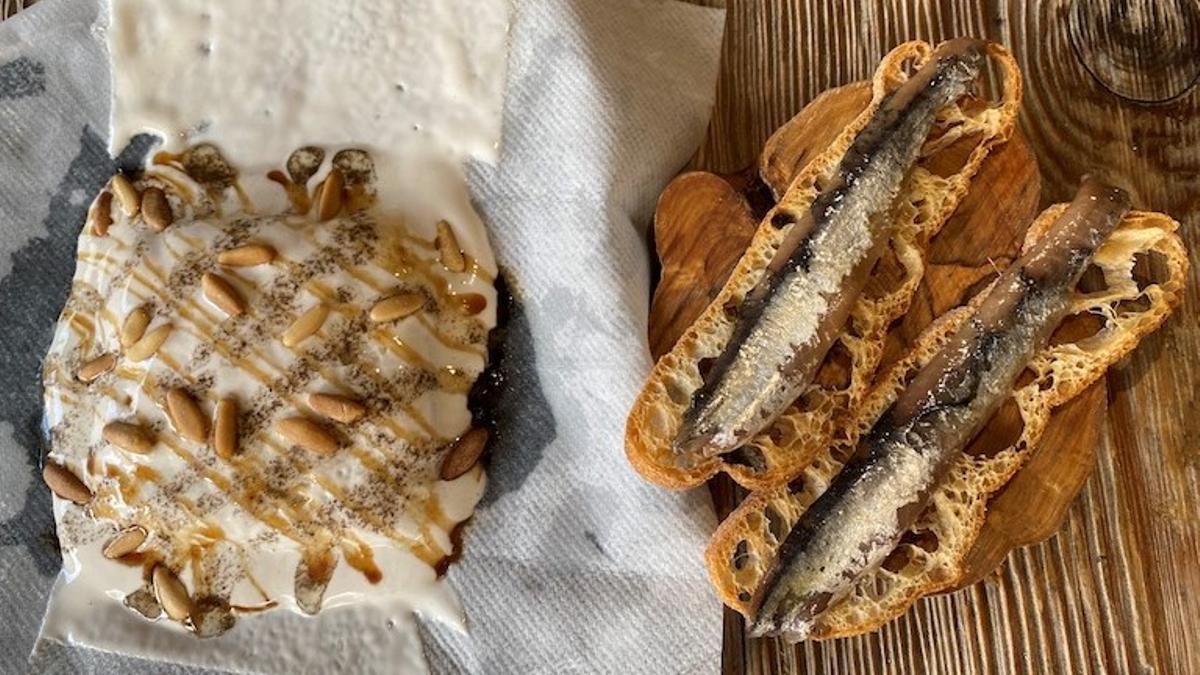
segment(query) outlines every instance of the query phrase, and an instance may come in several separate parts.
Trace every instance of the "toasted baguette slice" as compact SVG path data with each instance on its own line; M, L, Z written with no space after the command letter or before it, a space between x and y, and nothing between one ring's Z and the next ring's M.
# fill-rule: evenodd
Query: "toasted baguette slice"
M992 148L1008 140L1013 131L1021 97L1020 73L1012 56L1001 46L988 43L988 53L1000 74L1002 94L993 104L969 96L942 110L915 166L906 177L891 215L895 231L868 287L854 305L849 321L833 344L825 363L845 357L849 360L847 383L822 388L823 376L770 427L741 450L684 467L679 464L671 445L692 395L701 386L700 361L719 355L731 334L734 322L726 308L736 307L761 278L769 261L787 233L764 220L721 292L667 354L658 361L636 401L626 424L626 451L629 461L645 479L669 488L692 488L723 470L748 489L765 489L779 485L809 462L815 452L828 444L839 416L856 407L866 391L881 358L888 325L907 310L925 269L925 249L967 192L972 178ZM843 155L885 98L928 59L934 48L917 40L900 45L883 58L872 82L872 98L866 109L796 176L779 205L798 213L808 209L819 190L817 186L831 180Z
M961 456L923 514L880 568L864 575L850 596L821 614L811 637L824 639L865 633L902 614L917 598L952 587L964 574L964 562L983 524L989 496L1009 481L1038 443L1053 410L1085 390L1135 347L1141 338L1158 328L1182 300L1188 261L1175 221L1161 213L1131 212L1097 252L1092 263L1103 272L1105 289L1091 293L1076 292L1072 315L1090 314L1103 318L1103 326L1096 333L1073 342L1055 342L1034 356L1026 374L1014 387L1011 398L1024 425L1019 439L991 456ZM706 564L717 593L727 605L746 615L750 598L772 561L779 545L807 507L820 495L854 449L860 436L871 428L915 373L932 357L971 311L965 306L943 315L922 334L910 354L882 375L841 439L819 454L784 487L752 494L717 529L706 552ZM1059 204L1042 213L1027 233L1025 249L1038 239L1067 207ZM1147 279L1144 268L1154 268L1156 279ZM986 296L986 290L975 296L972 306Z

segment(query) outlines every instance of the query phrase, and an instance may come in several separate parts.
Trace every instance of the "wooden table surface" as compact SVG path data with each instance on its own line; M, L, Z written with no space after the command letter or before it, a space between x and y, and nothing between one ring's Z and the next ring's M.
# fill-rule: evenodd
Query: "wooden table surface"
M769 640L746 640L737 617L727 617L725 673L898 673L1125 672L1200 673L1200 414L1195 410L1200 401L1200 266L1193 262L1188 297L1176 316L1109 375L1109 412L1094 473L1057 536L1042 544L1014 552L993 577L965 591L923 600L912 612L871 636L791 647ZM914 38L936 41L959 35L985 36L1010 46L1024 71L1026 91L1021 124L1039 159L1046 204L1070 198L1081 174L1091 172L1130 190L1138 207L1166 211L1181 221L1189 250L1200 250L1200 0L727 0L727 26L717 104L709 134L695 161L696 167L727 173L749 165L770 133L824 89L869 77L879 58L897 43ZM31 1L0 0L0 19ZM710 6L723 0L692 0Z
M1109 413L1097 453L1097 467L1058 534L1044 543L1014 552L994 575L970 589L921 601L908 615L870 636L790 647L772 640L745 640L739 617L726 615L725 673L1071 673L1126 672L1200 673L1200 411L1200 268L1194 255L1187 299L1175 316L1108 375ZM983 36L1009 46L1022 67L1026 89L1020 125L1034 148L1043 177L1043 204L1069 200L1082 175L1089 172L1130 190L1136 207L1164 211L1180 220L1189 251L1200 249L1200 0L727 0L727 25L717 103L708 137L694 167L728 173L749 165L770 133L824 89L869 77L880 57L896 44L911 39L938 41L959 35Z
M33 4L37 0L0 0L0 21Z

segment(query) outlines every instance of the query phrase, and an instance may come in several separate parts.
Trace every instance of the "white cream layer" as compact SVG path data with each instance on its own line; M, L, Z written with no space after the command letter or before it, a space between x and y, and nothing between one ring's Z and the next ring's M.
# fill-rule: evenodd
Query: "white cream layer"
M273 167L299 145L314 144L331 148L360 146L376 157L383 212L404 214L416 234L431 237L438 218L454 223L469 250L489 251L484 232L471 206L461 166L466 160L494 161L499 143L508 36L509 0L411 0L323 2L276 0L114 0L107 38L114 65L110 151L119 152L135 134L149 132L165 137L167 151L206 141L217 142L230 160L250 173L257 167ZM480 258L487 268L494 266L489 257Z
M343 146L368 149L376 163L380 222L399 222L413 238L432 241L435 222L446 219L477 266L447 280L450 293L478 292L489 300L481 319L489 328L495 321L494 261L483 225L471 207L462 166L467 160L493 160L499 139L509 6L507 0L407 0L395 2L298 3L281 0L114 0L107 36L113 60L112 150L119 151L132 136L145 131L163 136L167 151L202 142L213 142L239 169L256 214L277 213L286 206L282 190L264 177L300 145L322 145L330 155ZM338 563L323 607L371 605L392 611L410 609L458 622L455 600L430 567L388 537L363 529L354 533L370 547L385 577L375 586L347 564ZM78 549L64 549L65 574L48 611L45 635L143 655L136 636L113 635L88 621L86 613L101 598L115 603L138 586L141 570L102 559L99 538ZM87 351L114 344L117 319L154 293L138 280L111 284L110 271L133 253L136 242L116 226L108 238L81 236L75 292L90 284L108 299L107 312L84 320L64 312L50 353L65 363ZM150 456L131 456L98 440L103 421L130 416L161 419L159 403L132 386L128 403L103 397L72 402L47 392L47 422L51 427L71 412L94 415L96 436L84 445L54 449L54 454L94 486L86 468L89 451L94 466L112 466L129 474L141 463L168 477L187 465L180 455L158 449ZM210 514L230 541L252 542L251 576L281 608L296 609L291 594L298 547L232 505ZM414 418L401 422L414 433L451 439L470 423L463 395L434 390L412 404ZM484 357L445 346L421 322L409 319L396 326L397 338L429 364L477 374ZM432 481L422 489L437 500L447 522L465 521L482 493L484 477L478 467L454 482ZM140 255L165 269L174 255L215 241L219 229L200 222L158 238ZM246 396L262 385L216 358L209 363L214 379L213 398L225 392ZM297 236L281 225L264 228L256 239L273 244L284 259L301 260L316 240ZM151 374L169 359L182 364L204 338L198 331L176 330L159 359L136 366ZM352 485L363 479L364 465L347 452L324 461L320 468L334 483ZM417 513L398 519L394 533L420 536L422 528L446 551L450 547L448 528L432 527ZM275 341L263 341L264 358L285 366L292 355ZM264 593L244 585L233 592L233 604L260 605ZM248 288L268 282L271 269L238 270ZM398 368L404 359L385 348L376 353L380 369ZM81 510L56 499L55 512L60 526ZM200 298L186 298L202 325L213 309ZM317 300L303 290L297 297L297 311ZM316 504L331 497L315 485L308 495ZM359 286L368 298L371 284L339 278L331 280ZM257 616L247 614L233 630L246 630ZM93 323L92 335L78 329L79 319ZM336 386L323 374L311 387ZM181 631L174 623L160 621L153 625Z

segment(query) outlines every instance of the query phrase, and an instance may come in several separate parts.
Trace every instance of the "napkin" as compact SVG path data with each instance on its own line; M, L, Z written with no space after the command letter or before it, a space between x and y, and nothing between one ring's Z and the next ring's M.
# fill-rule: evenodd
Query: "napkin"
M624 417L650 364L645 337L649 292L647 233L655 197L700 143L712 104L723 20L722 12L667 0L516 0L501 155L497 164L469 166L472 195L487 225L516 302L503 334L501 372L505 385L498 404L499 434L491 449L488 492L467 531L464 552L447 576L466 610L467 633L433 622L419 622L424 654L433 672L715 672L720 666L721 610L705 579L701 552L715 519L706 493L672 494L643 483L627 465L622 448ZM90 200L116 166L105 151L109 92L107 55L90 30L98 10L95 1L46 0L0 26L0 423L0 608L0 659L21 664L34 646L45 597L60 567L48 494L37 475L41 446L40 362L69 284L76 238ZM189 666L269 672L388 671L388 650L418 648L329 611L318 619L281 616L270 630L246 620L219 641L165 657ZM114 672L145 666L128 658L41 641L33 658L36 670Z

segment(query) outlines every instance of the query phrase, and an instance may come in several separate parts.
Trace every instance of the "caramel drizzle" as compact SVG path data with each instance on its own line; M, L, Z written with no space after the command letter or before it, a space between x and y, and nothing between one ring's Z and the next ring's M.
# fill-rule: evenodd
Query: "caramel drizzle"
M378 282L373 275L354 264L336 249L330 249L313 235L310 228L305 230L306 242L311 248L330 254L330 259L357 281L377 294L383 294L391 291L391 286ZM417 259L418 267L416 271L426 279L425 287L433 289L440 311L454 311L456 295L450 291L449 282L431 271L432 261ZM486 360L486 347L458 341L448 336L423 313L413 317L440 343L448 348ZM305 288L335 307L343 315L351 317L355 311L335 302L336 294L315 277L305 282ZM169 251L178 258L205 250L207 246L203 241L180 232L179 237L192 248L184 254ZM278 255L272 264L286 267L290 274L299 269L301 262ZM249 285L254 284L235 270L226 270L226 275L235 277ZM427 365L427 361L421 358L411 362L415 365ZM388 337L385 332L379 338L386 341Z
M445 554L434 544L420 540L414 540L398 532L368 508L354 502L346 491L325 476L314 476L316 483L348 508L357 516L379 533L398 543L405 544L417 557L431 565L440 560Z
M413 317L432 335L442 344L446 347L457 351L473 355L482 358L486 358L486 347L477 347L466 345L452 340L442 334L435 326L431 325L428 318L424 315L418 315Z
M474 257L464 251L464 257L467 269L469 270L472 277L479 279L490 285L494 285L496 277L485 270ZM431 252L437 252L437 247L431 242L415 236L410 233L405 229L398 235L401 240L407 243L427 250Z
M313 539L300 536L287 522L319 520L312 510L295 508L286 502L271 501L270 506L287 515L289 520L282 520L268 510L252 508L254 492L259 488L265 469L263 463L244 454L229 460L244 477L250 477L249 489L238 491L219 473L206 466L171 436L159 439L193 470L201 474L250 515L302 546L312 546ZM352 501L344 491L328 479L313 472L313 466L306 464L287 446L261 433L255 436L259 442L257 447L269 447L275 455L287 460L298 478L307 480L328 492L349 511L388 538L410 550L423 561L433 565L446 554L433 541L432 532L425 526L421 527L421 540L405 536L388 525L368 508ZM393 486L398 485L384 465L358 446L348 449L367 469ZM172 500L197 522L201 522L207 528L216 527L197 514L183 495L173 495ZM127 505L136 508L145 504L134 491L121 484L120 493ZM148 482L161 485L161 478L152 468L139 465L136 472ZM155 526L156 519L144 519L144 524L161 531L170 531L169 527ZM424 500L426 513L430 513L431 505L441 511L434 500ZM151 385L143 383L142 388L147 395L154 396ZM110 478L114 471L125 474L111 465L107 470ZM103 423L96 411L91 412L98 425ZM107 508L109 518L116 519L116 513ZM138 509L141 514L150 513L152 509ZM60 398L66 402L66 394L60 394ZM194 538L183 536L189 543ZM177 368L176 375L185 376ZM448 528L438 521L439 527Z
M349 535L343 538L341 546L344 558L349 565L363 574L371 584L379 583L382 578L382 574L374 560L373 554L369 546L353 535Z
M94 514L115 521L121 520L118 513L104 498L117 498L139 514L133 520L156 532L167 533L174 531L176 526L157 516L157 510L149 507L147 500L141 498L139 486L146 483L162 486L162 476L151 467L137 463L132 473L124 471L118 466L105 464L103 477L116 483L115 493L112 486L103 482L95 488L98 499L91 506ZM204 531L220 530L216 525L208 521L198 512L195 503L182 494L172 495L172 501L192 522L193 531L200 523ZM184 449L167 438L158 439L173 449L193 470L200 471L205 469ZM184 529L172 537L178 541L194 542L192 530ZM93 423L100 425L105 422L94 408L89 411ZM89 454L89 472L95 473L95 467L91 465L95 456ZM60 402L67 403L66 397L60 393ZM254 517L253 511L247 510Z
M181 199L187 203L191 203L195 201L196 193L192 188L188 181L172 174L172 172L165 170L159 167L169 167L175 171L186 174L182 169L173 164L157 162L158 157L155 157L155 165L146 168L147 175L169 184L174 191L179 194Z
M266 365L279 375L286 375L287 369L273 361L260 351L252 348L249 356L235 356L228 346L219 341L209 341L209 336L215 327L215 314L193 299L186 300L186 307L149 281L134 274L134 278L161 300L169 305L185 320L196 326L199 330L194 329L186 323L176 326L175 330L212 345L215 351L232 364L252 376L261 384L269 389L274 381L271 375L261 369L250 356L257 357L257 361ZM400 407L411 419L427 433L426 437L415 435L392 418L382 414L372 415L368 418L375 423L384 426L396 436L411 445L419 445L430 439L445 441L409 402ZM354 389L335 375L331 369L319 363L311 363L322 377L346 393L351 393ZM160 351L156 356L179 376L191 382L191 377L185 372L181 364L172 358L164 351ZM306 405L298 394L291 393L281 399L301 409ZM363 373L382 388L386 388L387 380L377 373L369 370ZM126 379L141 379L146 371L135 371L121 375ZM145 267L161 280L165 280L161 272L155 269L152 264L146 263ZM149 298L131 290L130 294L140 302L144 302ZM261 432L247 440L252 443L261 438ZM210 393L207 398L215 403L216 396ZM133 370L128 365L120 370ZM201 314L208 322L201 320Z
M81 356L88 354L96 340L97 324L95 320L96 312L92 312L90 317L83 311L72 309L66 309L63 320L80 339L79 347ZM102 326L104 322L110 326L113 334L119 334L119 321L109 308L104 308L99 314ZM72 295L81 288L86 292L93 293L98 297L104 297L99 295L98 290L88 282L81 280L73 284Z
M267 525L298 541L296 533L272 515L257 512L252 508L250 500L246 498L245 494L234 494L229 483L220 478L220 474L212 471L198 462L195 457L173 442L168 444L187 464L217 486L247 512L258 518ZM173 306L183 317L199 327L203 327L204 322L171 298L154 284L134 271L132 275L135 280L148 288L169 305ZM433 564L443 556L439 547L433 546L426 546L423 542L414 548L411 538L403 537L388 526L389 538L397 539L397 543L404 544L410 548L428 563ZM269 380L262 371L254 367L243 358L233 359L229 350L224 348L224 344L216 343L227 360L233 361L245 371L250 371L264 384L269 384ZM330 491L340 502L349 507L355 514L369 522L374 521L375 526L381 526L377 518L373 518L371 513L358 506L349 504L347 499L337 497L337 495ZM163 352L159 356L172 371L190 381L192 379L182 372L182 366ZM381 474L381 469L377 462L369 462L364 461L366 457L361 451L355 453L355 457L374 474ZM188 305L195 309L197 314L210 321L214 319L213 313L198 305L193 301L189 300ZM365 274L359 273L355 268L353 276L366 285L377 290L383 289L372 281ZM449 345L450 341L438 331L424 322L425 326L442 342ZM160 281L166 281L165 274L150 264L145 265ZM276 508L282 507L281 510L290 511L289 515L293 517L310 515L296 513L285 504L275 504ZM431 425L421 419L419 415L413 414L414 420L433 434ZM202 243L192 237L180 237L188 244L194 247L201 247ZM426 511L434 510L440 513L440 509L431 500L426 500ZM282 368L271 362L259 353L261 360L277 370L282 371ZM422 527L422 538L427 541L431 538L427 527ZM201 340L205 337L185 326L186 330ZM183 257L178 252L167 247L172 256L176 258ZM392 478L385 472L380 476L392 483ZM106 256L103 260L103 264L107 267L111 260ZM279 450L272 442L264 444L274 449ZM115 324L115 318L108 311L110 321ZM343 270L352 267L343 261ZM392 423L393 431L398 430L398 425ZM121 402L118 397L109 395L117 402ZM444 291L439 286L433 286L437 291ZM424 366L429 364L426 360L420 359ZM328 491L330 485L326 480L327 485L322 486ZM389 339L385 344L395 344ZM93 332L89 323L89 334ZM438 293L444 298L446 293ZM324 374L330 380L335 379ZM445 526L439 521L438 526ZM406 406L414 413L410 406ZM132 373L123 373L127 376ZM286 454L286 450L281 451Z
M382 576L371 560L371 549L355 537L356 546L358 546L358 552L354 552L346 547L350 544L349 539L353 535L344 533L342 537L344 557L346 557L349 564L358 569L366 574L368 579L376 581ZM197 470L198 460L184 449L175 446L171 443L168 443L188 466L193 467L193 470ZM365 454L365 450L354 449L354 456L374 473L378 473L379 469L378 462L368 461L369 455ZM437 292L439 299L445 305L445 298L448 293L449 283L444 283L444 285L439 285L431 279L430 286ZM165 353L161 353L162 362L182 377L180 364L170 357ZM438 340L449 346L454 346L439 330L426 322L421 322L427 330L430 330L432 334L436 335ZM234 185L245 211L253 211L253 207L240 189L240 185ZM440 514L440 508L436 501L426 500L425 507L427 514ZM426 525L421 527L422 538L431 539L430 529ZM206 467L200 467L198 471L204 473L206 478L212 480L211 473ZM228 485L222 485L214 479L214 483L228 495L230 492ZM431 556L437 555L433 560L426 560L432 564L441 557L430 549L427 554ZM424 422L411 406L407 406L409 412L414 413L414 417L420 422ZM354 269L351 274L356 277L361 281L364 281L364 275L358 274L358 270ZM193 572L199 579L199 572L200 566L198 562L193 567ZM205 318L211 318L210 313L198 308L199 315L205 315ZM203 324L196 318L190 316L191 322L199 326ZM472 261L473 267L473 273L479 274L478 264ZM221 198L213 198L218 210L221 206ZM166 297L162 299L167 300L169 305L174 305L176 310L183 310L180 306L170 302ZM222 355L229 360L229 350L222 350ZM188 244L196 245L196 240L185 238ZM264 362L278 370L278 366L269 362L264 358ZM478 351L479 357L486 357L486 351ZM108 321L115 323L115 317L110 316L109 311ZM422 269L420 273L425 273L426 277L430 276L427 269ZM198 555L198 549L194 548L192 550L193 557ZM176 182L171 180L165 175L161 175L163 179L174 183ZM439 376L437 379L439 386L443 383L443 378ZM164 157L169 160L169 157L164 156L156 157L156 161L160 161ZM442 526L442 518L433 517ZM244 510L252 514L252 510L247 508L244 503ZM221 537L222 533L218 530L214 537ZM188 329L188 333L196 334L196 331ZM184 376L186 381L191 381L193 378ZM125 372L125 375L132 375L135 371L131 372ZM205 524L205 531L208 531L210 527ZM245 364L242 364L242 370L246 371ZM332 378L326 375L326 380L332 380ZM343 269L347 269L347 265L342 264ZM262 375L259 371L259 377L262 381ZM294 462L294 458L289 457L289 460ZM186 193L184 189L180 189L180 191ZM275 530L282 530L279 526ZM121 397L127 399L127 395ZM421 244L428 247L428 244ZM112 397L116 400L116 395ZM438 547L434 545L434 550ZM253 584L257 584L251 579ZM171 252L175 255L174 251Z
M422 427L428 434L427 438L420 437L407 430L394 419L384 414L372 414L369 419L375 423L385 427L396 436L412 445L418 445L427 440L440 438L434 429L411 404L405 404L402 408L417 425ZM245 372L252 374L260 384L269 387L274 380L246 357L234 357L231 351L222 342L211 342L215 349L226 359ZM168 295L156 291L156 295L165 302L171 303L176 312L202 330L211 326L206 326L188 310L174 302ZM185 372L181 364L164 352L157 354L158 358L179 376L191 382L192 378ZM351 392L352 388L337 378L328 368L319 367L318 372L327 380L345 392ZM147 373L124 365L118 372L122 379L141 380ZM206 339L206 335L193 329L186 323L175 329L189 334L201 341ZM274 363L263 354L256 353L260 361L268 365L281 375L287 370ZM284 400L299 408L306 407L300 397L290 393ZM386 386L386 381L375 373L369 371L369 375L381 386ZM249 439L252 443L261 437L261 432ZM153 290L156 286L143 281L143 285ZM140 301L145 301L146 297L132 293ZM208 398L215 403L216 395L209 393ZM114 401L122 402L116 395L111 395ZM197 303L189 300L189 305L196 308ZM198 312L207 313L204 309L197 307Z
M210 468L200 464L193 464L193 455L179 455L190 466L200 472L229 497L266 525L282 532L289 538L301 544L312 544L311 539L299 538L283 530L274 516L266 519L245 505L253 502L253 493L265 472L265 465L247 453L226 460L245 478L251 476L252 488L236 492L232 489L232 483L213 480ZM273 454L287 460L300 479L313 480L312 465L308 465L285 444L278 442L264 428L252 436L248 446L270 448ZM286 502L272 501L272 506L288 515L291 521L317 521L316 515L310 510L295 509ZM168 363L169 368L186 381L193 382L179 363ZM371 522L352 504L343 501L343 506L366 521ZM388 473L380 473L378 477L395 486L399 486ZM145 393L155 399L151 384L143 382L142 387ZM408 546L413 539L405 537L395 540L397 544ZM168 446L179 450L184 449L172 439ZM293 405L299 405L299 401L292 399ZM373 473L372 466L363 465ZM209 399L214 400L215 396L209 395ZM159 353L160 358L167 355Z
M81 312L73 312L68 320L68 323L72 330L76 331L80 336L84 354L88 353L94 341L95 333L95 323Z
M265 516L251 506L254 502L249 490L235 491L232 487L233 483L222 474L207 466L169 434L159 434L157 440L170 449L193 470L209 481L247 513L269 527L300 543L308 543L306 538L298 537L294 530L272 515ZM230 459L235 468L245 476L260 477L263 472L263 465L248 456L241 456ZM272 506L281 511L287 512L294 518L305 519L312 515L298 512L281 502L272 502ZM157 394L155 383L148 381L142 381L139 386L152 400ZM181 494L171 495L172 501L186 510L186 498ZM92 415L96 424L103 424L96 411L92 410ZM136 500L126 502L133 508L146 502ZM156 477L149 480L156 484L162 484ZM173 368L179 376L187 378L184 374Z
M440 311L454 311L456 294L450 292L448 283L429 270L430 261L420 260L421 266L415 270L427 280L425 286L433 291ZM334 252L333 259L357 281L376 293L381 295L392 291L392 286L380 283L371 275L355 265L339 253ZM430 324L426 316L419 313L416 317L426 329L441 343L449 348L483 358L486 357L486 347L478 347L453 340L442 332L437 326ZM276 260L296 266L296 262L281 257ZM321 244L315 240L311 240L315 247L320 248Z
M414 317L426 331L445 347L482 359L486 359L486 347L464 343L450 338L426 316L422 314ZM427 287L433 289L441 311L453 311L456 294L450 292L448 282L433 274L429 269L430 261L418 260L421 264L420 273L428 279ZM341 255L335 253L333 260L356 280L380 295L390 290L389 286L381 284ZM176 262L190 254L206 251L207 244L200 239L181 233L175 233L190 249L180 252L170 246L170 239L163 246ZM335 300L335 293L314 279L305 284L306 288L327 302ZM137 281L163 299L167 299L157 285L141 277L131 268L130 273ZM411 364L431 370L437 370L415 352L397 353L408 356ZM116 266L106 255L94 260L90 254L86 260L82 255L79 259L99 268L102 264ZM273 264L288 266L288 271L293 272L299 268L299 263L279 256ZM188 303L205 314L210 320L219 323L220 317L197 303ZM166 283L167 275L147 262L145 266L152 271L159 282ZM234 277L248 285L254 284L235 270L226 270L224 275ZM393 336L383 331L378 331L375 337L389 347ZM307 243L317 250L322 250L323 244L309 235ZM341 307L338 302L335 307L346 316L352 316L353 310ZM105 308L115 329L118 323L109 310Z

